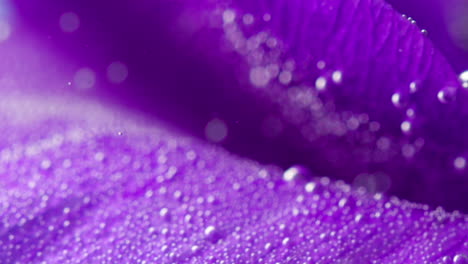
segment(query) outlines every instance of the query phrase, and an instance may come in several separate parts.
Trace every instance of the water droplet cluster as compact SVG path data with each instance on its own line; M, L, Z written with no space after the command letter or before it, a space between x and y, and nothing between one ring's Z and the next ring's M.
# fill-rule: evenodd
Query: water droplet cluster
M109 112L101 107L89 103L31 100L5 98L0 104L8 104L11 112L7 123L13 130L3 130L0 170L0 259L4 263L224 263L345 263L377 261L387 263L443 263L447 260L462 264L468 252L468 241L465 235L468 231L468 218L458 213L448 213L440 209L432 211L426 206L386 197L379 193L372 195L361 188L355 189L340 181L334 182L325 177L307 178L308 170L302 166L295 166L283 171L275 167L266 167L254 162L233 156L225 151L212 146L159 128L144 121L122 121L123 113ZM124 134L116 134L116 127L126 129ZM36 112L34 121L29 116L28 111ZM93 117L83 120L83 113Z
M460 91L460 86L468 86L467 73L461 73L457 81L453 72L447 72L447 78L439 79L430 71L445 72L444 66L436 70L430 67L434 63L427 58L439 61L439 55L425 55L434 53L434 48L425 36L428 31L418 28L414 19L400 15L381 2L369 8L371 13L383 14L369 24L367 29L362 29L360 22L367 14L348 0L341 4L356 11L355 19L342 17L332 4L311 7L307 17L300 17L293 8L272 13L259 11L255 13L244 12L240 3L238 8L231 7L222 12L214 12L214 16L221 16L224 23L220 26L229 50L240 56L245 62L245 70L239 78L248 82L247 89L255 96L265 98L277 105L280 116L276 118L275 133L269 133L263 124L259 128L266 137L276 137L286 131L285 125L294 127L294 138L298 133L310 148L311 164L328 163L328 172L351 182L362 173L386 173L389 181L393 181L387 189L391 192L406 192L400 189L410 188L432 190L427 192L415 191L412 199L439 204L444 203L444 194L436 192L446 181L436 175L444 175L458 182L468 183L461 175L465 169L461 158L453 161L467 151L468 146L458 146L447 155L438 150L446 146L444 137L435 138L434 134L443 134L445 128L457 126L449 122L455 111L463 112L460 101L468 97L467 91ZM383 25L405 28L406 35L415 36L411 41L398 35ZM287 21L294 25L319 23L324 28L306 27L291 28L282 26ZM420 169L414 174L414 167L429 167L437 162L443 162L440 171ZM356 40L344 33L349 31L349 27L363 34L362 40ZM342 31L334 27L339 23L351 23ZM421 178L429 174L434 175L435 181L425 181ZM418 178L408 187L407 177ZM395 170L390 161L398 163L399 171ZM427 132L435 127L441 129L437 133ZM411 50L409 46L418 46L418 52ZM388 33L375 35L374 30ZM322 16L335 19L321 20ZM435 115L434 107L441 110ZM438 193L429 197L426 193ZM444 123L440 127L435 123Z

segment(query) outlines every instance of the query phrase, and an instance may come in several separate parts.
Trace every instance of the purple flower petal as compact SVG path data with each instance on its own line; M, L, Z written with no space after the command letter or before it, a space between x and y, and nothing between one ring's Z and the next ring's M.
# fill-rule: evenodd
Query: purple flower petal
M196 135L205 136L210 121L219 121L221 134L214 141L223 141L227 148L242 155L287 167L296 163L303 163L317 173L340 178L375 191L386 191L404 198L452 209L466 210L465 194L468 184L467 170L466 111L467 90L463 89L457 75L412 20L402 16L381 0L309 1L235 1L231 3L203 1L181 3L162 1L143 2L138 5L130 5L125 1L114 1L111 13L107 2L69 2L59 5L31 2L18 7L31 23L40 23L40 33L53 36L52 43L82 63L94 65L102 72L121 61L120 70L129 79L121 85L108 85L109 75L104 85L97 85L109 95L127 104L146 109L158 117L172 121ZM58 18L71 12L81 19L80 29L70 34L59 31Z
M73 2L51 5L54 1L18 3L19 15L27 15L17 24L0 24L4 39L2 44L0 117L2 121L0 176L0 258L3 263L347 263L465 263L468 257L467 231L468 219L458 212L450 213L379 194L391 185L391 192L419 201L465 209L463 193L466 188L464 149L464 116L466 95L452 69L417 28L381 1L346 1L324 2L260 2L240 1L227 5L216 2L185 2L159 1L128 5L123 1L113 1L114 12L100 18L92 13L109 9L109 2ZM83 94L95 87L115 95L128 104L144 104L157 116L175 120L215 141L225 140L228 147L248 156L281 164L304 163L316 172L343 178L370 191L315 176L302 166L294 166L285 171L275 166L265 166L187 137L163 124L142 120L122 111L66 96L47 96L65 91L71 87ZM32 38L27 19L41 26L40 36ZM178 119L171 110L183 113Z
M468 259L468 218L458 213L447 213L441 208L431 212L428 207L354 189L342 182L332 182L327 178L315 178L309 182L303 177L307 172L299 167L293 167L284 172L277 167L265 166L230 154L216 147L180 135L155 124L95 103L59 98L48 98L15 95L0 99L1 119L11 129L3 132L1 144L7 146L1 151L0 216L0 258L3 263L271 263L462 263Z

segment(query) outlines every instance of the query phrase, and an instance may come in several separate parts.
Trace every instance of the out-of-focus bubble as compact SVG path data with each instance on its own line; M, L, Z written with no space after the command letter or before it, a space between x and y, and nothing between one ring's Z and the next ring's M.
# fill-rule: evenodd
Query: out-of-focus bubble
M73 80L74 85L77 89L82 90L86 90L90 89L94 86L96 81L96 77L94 71L88 68L82 68L75 73Z
M224 121L216 118L208 122L205 128L205 136L209 141L217 143L223 141L227 136L228 130L227 126Z
M263 87L267 85L270 81L271 76L267 68L261 67L254 67L256 68L252 68L250 72L250 80L253 85L259 87Z
M235 11L234 11L230 9L223 11L223 20L225 24L228 24L233 23L236 17L236 15Z
M108 66L107 71L107 77L110 82L117 84L121 83L127 79L128 75L128 69L126 65L124 63L120 62L113 62Z
M70 33L75 31L79 28L80 24L80 20L77 14L76 14L72 12L66 12L60 16L59 23L59 25L62 31L65 32Z
M459 170L462 170L466 168L467 162L465 158L466 157L459 157L455 158L454 162L453 163L454 167Z

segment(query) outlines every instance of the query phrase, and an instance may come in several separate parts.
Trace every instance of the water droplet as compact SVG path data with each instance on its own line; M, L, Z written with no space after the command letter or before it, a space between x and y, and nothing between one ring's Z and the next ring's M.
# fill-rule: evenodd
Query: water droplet
M453 264L451 259L452 258L448 256L444 256L442 259L442 263L445 264Z
M339 84L342 82L342 72L338 70L336 72L335 70L332 74L332 79L334 83Z
M375 193L374 195L374 199L377 200L381 200L383 196L382 193Z
M289 182L293 181L301 177L303 177L307 174L307 170L303 167L295 165L296 166L293 166L284 171L283 176L283 180Z
M347 201L347 199L345 198L343 198L339 200L338 206L340 207L344 207L346 205Z
M205 228L204 233L206 236L212 235L215 231L215 227L213 226L209 226Z
M407 96L401 92L397 92L392 95L391 100L394 106L397 107L401 108L406 106L407 105L409 100L408 96Z
M465 158L460 156L460 157L455 158L454 162L453 163L454 167L459 170L462 170L466 168L467 162Z
M438 100L442 103L448 103L454 101L456 97L456 88L454 87L446 87L438 92L437 95Z
M270 77L271 79L270 73L267 68L261 67L255 67L251 69L250 74L250 80L253 85L259 87L265 87L270 81Z
M357 222L360 222L363 216L361 214L357 214L354 219L356 223Z
M317 90L322 91L326 89L327 81L325 77L321 77L317 78L317 79L315 83L315 86Z
M459 79L461 80L462 84L462 85L464 88L468 88L468 70L467 70L463 72L459 75Z
M165 218L169 216L169 212L168 208L163 208L159 211L159 215L163 218Z
M411 122L409 121L405 121L401 123L401 128L402 132L407 133L411 132L412 126Z
M316 183L314 182L310 182L306 184L305 187L305 191L311 193L309 192L313 192L314 191L316 187Z
M222 234L213 226L207 226L209 227L205 228L204 233L207 240L213 243L217 243L221 238L222 240Z
M463 82L468 82L468 70L467 70L463 72L459 75L460 80Z
M196 245L194 245L191 247L191 251L193 252L197 252L199 249L200 248Z
M228 9L223 12L223 20L225 24L228 24L233 23L236 17L236 15L235 11L231 10L232 9Z
M467 256L463 254L458 254L454 256L453 260L453 264L468 264L468 256Z
M418 82L416 81L414 81L409 84L410 93L414 93L418 91L419 90L419 86L420 86Z

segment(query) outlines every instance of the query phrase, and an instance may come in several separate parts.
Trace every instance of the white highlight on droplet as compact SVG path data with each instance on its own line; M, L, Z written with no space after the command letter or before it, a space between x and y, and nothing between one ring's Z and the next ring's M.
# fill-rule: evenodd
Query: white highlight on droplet
M391 101L392 99L392 103L396 106L399 106L401 97L400 93L394 93L392 96Z
M4 20L0 21L0 43L5 41L10 37L11 33L11 25L6 21L2 21Z
M95 85L96 79L96 77L94 71L88 68L82 68L76 72L73 79L75 87L81 90L87 90L91 88Z
M442 103L448 103L454 101L456 96L456 92L457 92L455 87L449 86L450 87L446 87L438 92L437 95L438 100Z
M405 121L401 123L401 130L406 133L410 131L412 126L410 122L409 121Z
M327 82L326 78L322 77L321 77L317 78L317 79L315 83L315 86L317 90L322 91L326 89Z
M346 205L347 201L347 199L345 198L343 198L339 200L338 205L340 207L344 207Z
M227 136L228 130L227 126L224 121L216 118L210 121L209 121L205 127L205 137L209 140L216 143L223 141Z
M166 217L168 214L169 210L166 208L162 208L159 212L160 216L162 217Z
M292 167L288 169L283 173L283 180L288 181L292 181L298 177L300 173L298 168L294 167Z
M70 33L75 31L79 28L80 24L80 20L77 14L72 12L66 12L60 16L59 23L59 25L62 31L65 32Z
M199 249L200 248L196 245L195 245L191 247L191 251L193 252L197 252Z
M463 254L458 254L453 257L453 263L456 264L463 264L468 262L468 256L467 256Z
M215 227L213 226L209 226L204 230L204 234L207 236L211 235L215 230Z
M361 220L363 216L361 214L357 214L354 219L356 223L357 222L361 222L359 221Z
M261 67L255 67L251 69L250 74L250 80L253 85L259 87L265 87L269 82L271 78L270 74L267 68Z
M119 84L126 80L128 76L128 69L126 65L124 63L116 61L110 64L107 69L107 76L108 80L112 83Z
M314 191L316 186L316 183L312 182L310 182L306 184L305 187L306 192L310 192L309 193Z
M223 12L223 20L225 24L228 24L233 23L236 17L236 14L233 10L229 9L228 9Z
M335 70L332 74L332 79L334 83L338 84L342 82L342 72L338 70L336 72Z
M460 169L461 170L466 168L467 162L465 158L463 157L458 157L454 160L453 164L456 169Z
M409 86L410 87L410 91L411 93L415 93L418 89L418 86L416 82L411 82Z
M459 78L462 82L463 87L468 88L468 70L467 70L463 72L459 75Z
M441 103L442 102L445 103L446 101L445 96L445 92L442 90L437 93L437 97Z

